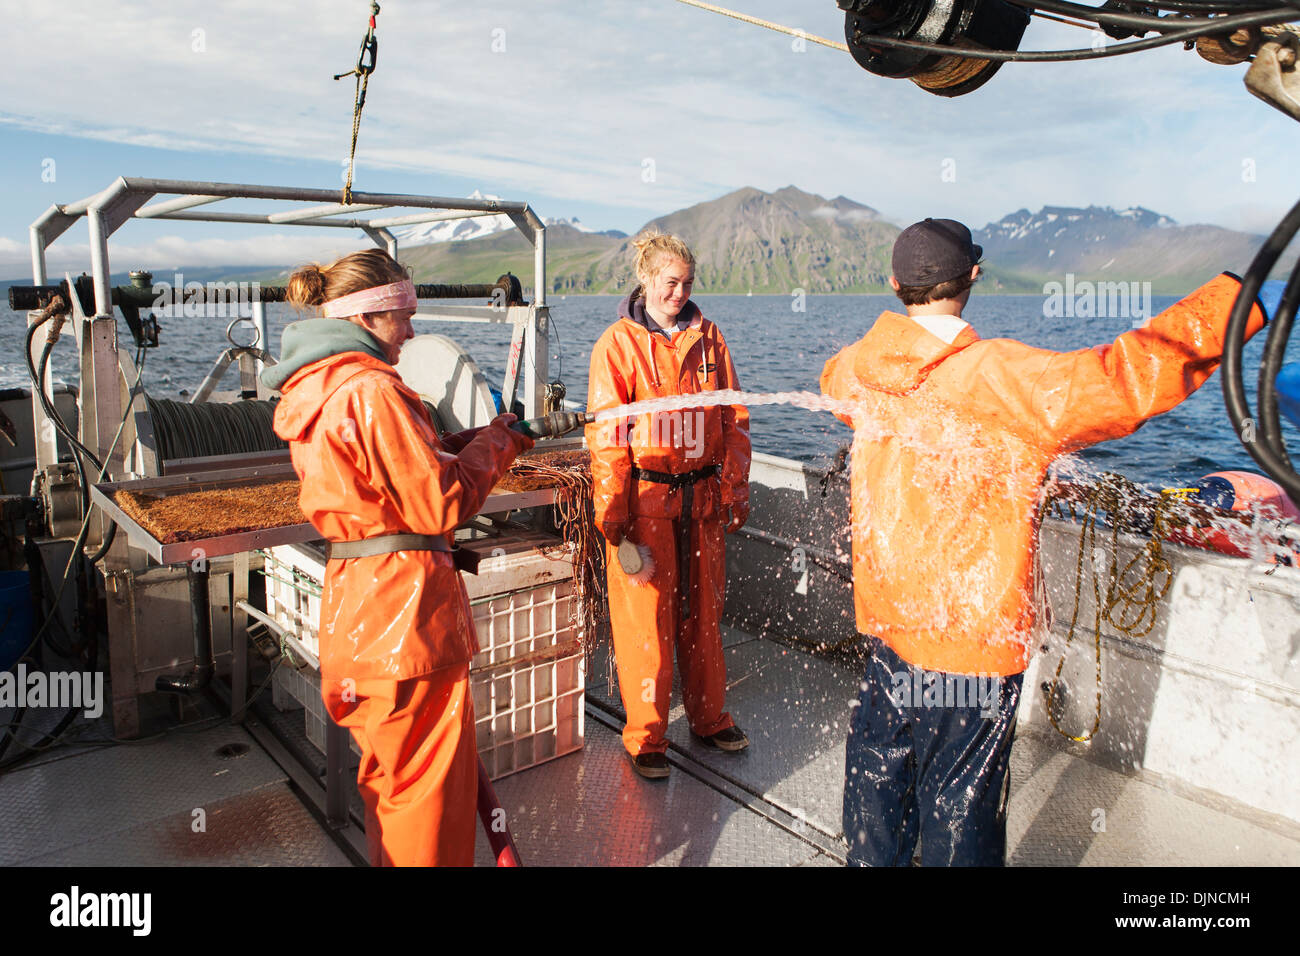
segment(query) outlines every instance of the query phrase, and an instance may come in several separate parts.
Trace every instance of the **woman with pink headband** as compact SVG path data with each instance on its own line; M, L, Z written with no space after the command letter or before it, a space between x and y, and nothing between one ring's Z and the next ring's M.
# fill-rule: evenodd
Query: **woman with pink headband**
M450 555L452 531L477 512L514 457L534 443L509 427L515 416L502 414L486 427L439 439L425 405L394 370L402 344L414 336L415 289L402 266L382 251L370 250L346 256L326 268L305 265L290 277L287 300L300 307L319 306L322 317L292 323L283 331L281 363L263 372L263 382L283 393L273 421L276 433L289 442L294 467L302 482L299 507L330 545L320 616L320 660L323 699L334 721L349 728L363 751L357 781L367 810L366 833L372 865L472 865L476 827L477 759L468 663L478 648L467 597Z

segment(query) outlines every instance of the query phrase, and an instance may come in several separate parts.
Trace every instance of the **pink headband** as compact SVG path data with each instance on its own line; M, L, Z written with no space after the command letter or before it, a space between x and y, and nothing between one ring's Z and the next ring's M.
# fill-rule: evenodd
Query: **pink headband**
M417 301L414 285L410 278L386 285L361 290L323 303L321 307L322 316L326 318L343 318L364 313L384 312L416 307Z

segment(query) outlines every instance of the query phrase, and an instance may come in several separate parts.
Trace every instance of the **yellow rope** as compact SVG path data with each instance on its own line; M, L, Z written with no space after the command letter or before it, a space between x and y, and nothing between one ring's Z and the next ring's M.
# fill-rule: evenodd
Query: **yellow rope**
M1080 22L1076 20L1068 19L1039 11L1031 10L1030 15L1091 31L1100 29L1096 24Z
M678 0L678 2L696 7L714 13L791 36L803 39L843 52L850 52L846 44L831 40L796 29L754 17L698 0Z
M342 199L343 204L348 205L352 204L352 186L354 171L356 146L358 138L361 115L368 83L369 73L359 73L357 81L357 91L355 100L347 178Z
M846 44L831 40L796 29L748 15L699 0L677 0L679 2L743 22L758 26L791 36L801 38L843 52L850 52ZM1032 15L1037 16L1091 31L1098 29L1094 24L1084 23L1055 16L1037 11L1031 11Z
M367 32L363 38L357 64L351 71L333 76L335 81L352 74L357 76L350 151L347 178L342 195L342 203L349 206L352 202L352 188L356 149L362 110L365 103L369 76L373 71L377 63L376 18L380 11L379 3L372 0Z

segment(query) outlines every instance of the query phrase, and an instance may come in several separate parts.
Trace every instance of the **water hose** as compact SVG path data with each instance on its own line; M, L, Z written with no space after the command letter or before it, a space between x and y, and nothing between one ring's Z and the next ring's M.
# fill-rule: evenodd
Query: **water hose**
M495 793L482 759L478 757L478 786L477 809L498 867L521 867L522 863L506 820L506 813Z

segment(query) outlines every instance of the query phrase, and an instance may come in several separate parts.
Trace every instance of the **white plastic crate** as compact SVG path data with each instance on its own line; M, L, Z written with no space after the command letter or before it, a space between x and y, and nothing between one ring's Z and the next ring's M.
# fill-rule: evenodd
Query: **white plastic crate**
M318 628L320 616L321 594L325 565L324 553L319 546L311 544L279 546L267 549L264 565L267 613L281 627L298 638L308 650L319 656Z
M321 694L319 674L311 670L299 671L286 663L278 667L273 677L272 687L273 703L280 712L291 710L301 706L304 712L304 732L309 741L324 754L327 715ZM349 733L350 746L354 753L361 755L360 747Z
M578 637L569 620L572 595L572 555L557 538L524 531L490 540L477 575L461 575L470 598L480 649L471 662L471 691L475 709L476 746L493 780L583 748L584 739L585 664ZM317 652L323 553L312 544L271 548L267 568L267 610L277 623ZM296 677L277 678L275 693L290 695L305 707L308 739L324 750L324 713L317 676L292 672ZM301 679L314 685L309 693L301 690Z

